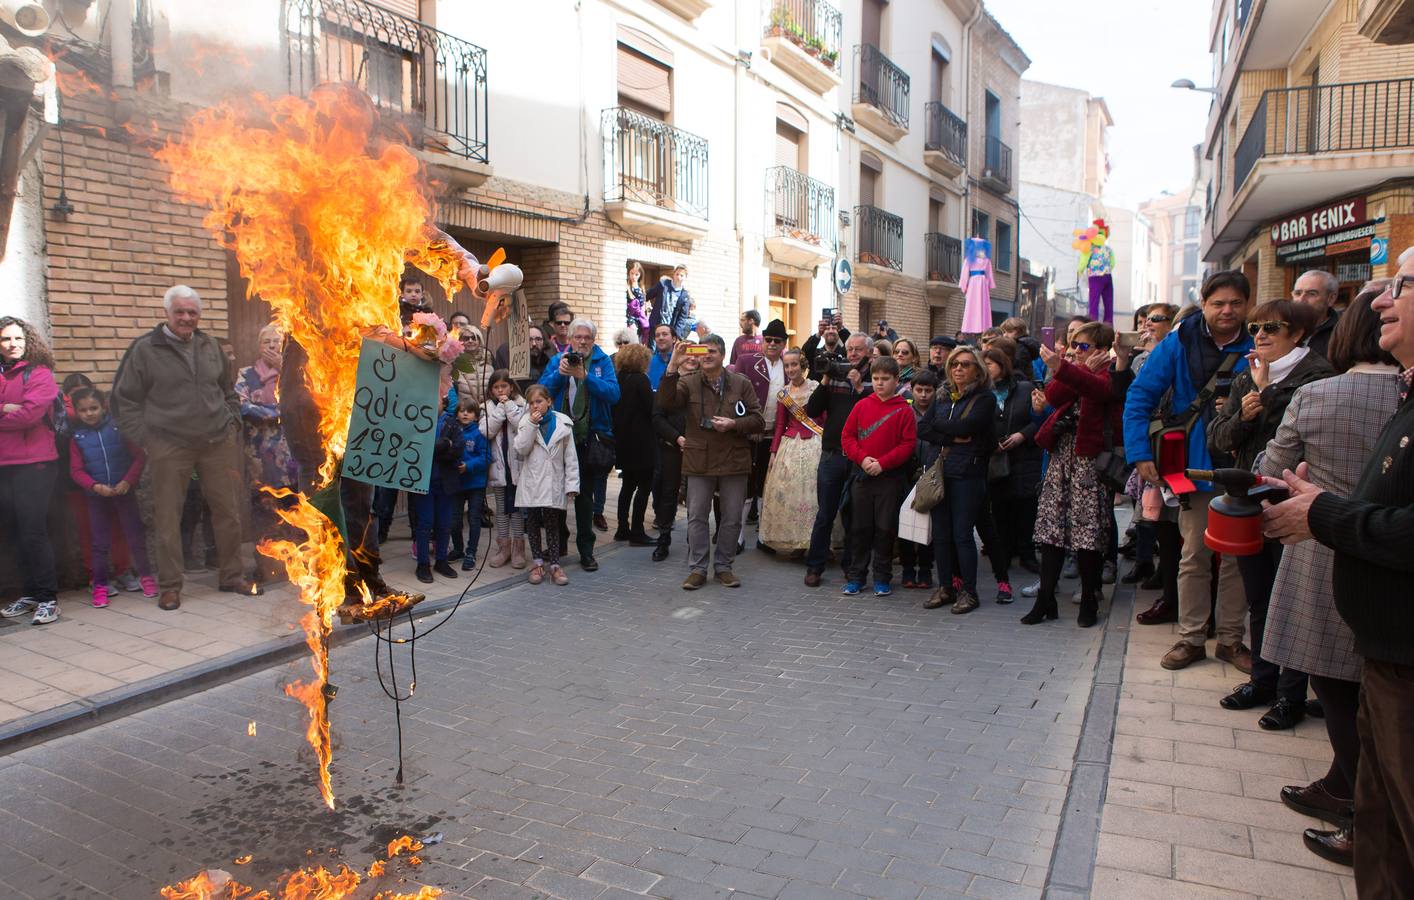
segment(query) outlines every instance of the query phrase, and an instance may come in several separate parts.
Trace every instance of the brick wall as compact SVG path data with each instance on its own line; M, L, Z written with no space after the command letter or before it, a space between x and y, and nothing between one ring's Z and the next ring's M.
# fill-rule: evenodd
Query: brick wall
M64 101L64 125L48 133L42 152L49 300L58 377L81 372L106 388L128 344L162 319L161 298L167 288L180 282L193 286L204 299L203 327L221 337L227 333L226 256L201 225L202 209L177 200L167 185L166 169L150 156L154 145L134 140L111 119L112 103L97 95L84 95ZM142 122L149 115L163 134L174 132L185 110L175 106L142 104ZM65 218L52 212L62 189L75 211Z

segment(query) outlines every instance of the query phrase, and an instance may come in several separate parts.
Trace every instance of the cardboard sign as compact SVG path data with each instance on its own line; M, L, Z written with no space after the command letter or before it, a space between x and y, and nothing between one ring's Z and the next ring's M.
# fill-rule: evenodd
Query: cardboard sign
M429 487L439 403L439 365L378 341L363 340L358 363L355 394L341 476L377 486L425 494Z

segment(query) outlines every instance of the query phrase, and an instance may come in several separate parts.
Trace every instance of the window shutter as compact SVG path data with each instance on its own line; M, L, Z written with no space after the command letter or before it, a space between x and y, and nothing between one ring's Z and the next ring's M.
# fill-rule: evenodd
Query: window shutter
M800 133L785 123L778 120L776 127L776 137L775 141L776 153L776 164L798 170L801 168L800 159Z
M376 0L376 4L395 13L414 19L420 19L419 0Z
M619 43L618 48L618 92L620 97L630 101L635 105L645 108L666 117L672 112L671 69Z

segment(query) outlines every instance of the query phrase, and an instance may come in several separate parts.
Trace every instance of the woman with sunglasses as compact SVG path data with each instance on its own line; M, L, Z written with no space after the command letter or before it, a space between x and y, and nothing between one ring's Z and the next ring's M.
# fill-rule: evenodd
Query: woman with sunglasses
M1208 429L1208 444L1216 459L1219 453L1232 454L1237 467L1250 470L1275 434L1297 389L1335 374L1326 359L1301 345L1317 324L1317 312L1311 307L1285 298L1262 303L1250 314L1247 329L1256 346L1248 355L1249 368L1234 377L1229 397L1222 402ZM1249 681L1238 686L1219 702L1226 709L1245 710L1261 704L1273 704L1257 724L1268 731L1293 728L1305 715L1307 675L1291 668L1281 669L1263 657L1263 639L1271 595L1282 556L1282 544L1268 539L1259 554L1237 558L1250 612L1252 667Z
M1036 434L1035 442L1050 453L1039 499L1034 538L1041 555L1041 579L1033 608L1020 621L1027 626L1058 617L1056 594L1067 550L1075 553L1081 579L1081 599L1077 622L1083 628L1096 624L1102 587L1103 557L1109 543L1112 513L1112 493L1099 479L1092 460L1106 447L1106 423L1112 424L1118 408L1113 396L1109 366L1115 331L1104 322L1091 322L1075 328L1064 357L1042 346L1041 356L1051 374L1045 388L1045 398L1053 410Z
M967 614L978 607L976 580L979 554L973 535L987 496L988 458L997 441L994 436L996 408L991 379L976 348L960 345L949 354L946 365L947 381L917 426L918 438L938 446L944 455L944 498L931 510L932 542L940 583L924 607L932 610L951 602L953 614Z

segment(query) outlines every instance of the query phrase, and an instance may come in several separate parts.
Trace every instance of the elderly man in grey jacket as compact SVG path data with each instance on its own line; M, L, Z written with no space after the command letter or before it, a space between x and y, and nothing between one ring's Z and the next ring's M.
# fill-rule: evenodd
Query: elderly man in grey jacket
M199 328L202 306L197 292L186 285L176 285L163 295L166 321L133 341L119 366L112 393L112 408L121 433L144 449L151 475L156 536L155 547L162 610L178 609L183 582L183 561L180 528L181 511L193 470L198 473L200 489L210 509L219 565L219 587L223 592L260 593L260 588L243 575L240 555L242 498L246 495L238 399L233 388L233 373L216 339Z

